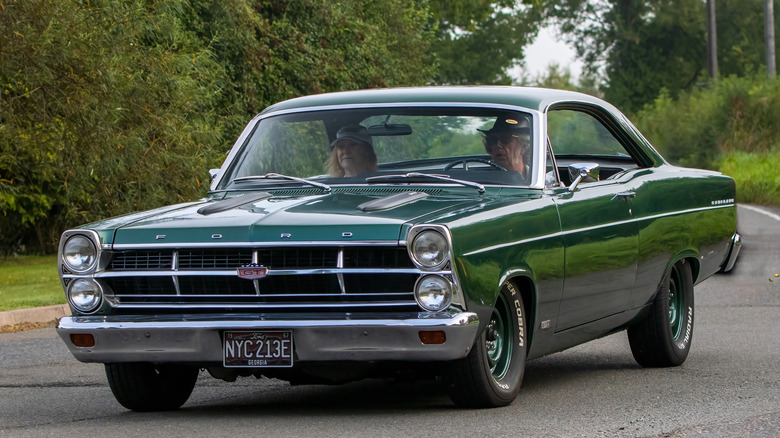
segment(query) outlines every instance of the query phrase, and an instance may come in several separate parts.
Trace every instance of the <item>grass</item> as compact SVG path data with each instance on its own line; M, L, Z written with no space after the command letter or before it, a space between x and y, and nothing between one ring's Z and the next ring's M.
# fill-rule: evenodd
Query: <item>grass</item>
M780 205L780 148L769 152L750 152L735 151L726 155L720 164L720 171L734 178L737 186L737 201L741 203L747 203L765 205Z
M59 280L57 269L56 254L46 256L19 256L0 259L0 311L13 310L66 303L66 298Z

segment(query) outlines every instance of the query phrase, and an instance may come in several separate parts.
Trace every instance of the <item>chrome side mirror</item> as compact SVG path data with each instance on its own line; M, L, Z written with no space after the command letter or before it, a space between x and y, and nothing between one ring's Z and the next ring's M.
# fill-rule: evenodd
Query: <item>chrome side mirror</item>
M214 168L216 169L210 169L209 172L210 180L213 181L216 177L218 174L220 170L219 168Z
M572 182L568 190L570 192L575 191L578 185L583 182L594 182L599 180L600 167L598 163L575 163L568 166L569 174L572 180Z

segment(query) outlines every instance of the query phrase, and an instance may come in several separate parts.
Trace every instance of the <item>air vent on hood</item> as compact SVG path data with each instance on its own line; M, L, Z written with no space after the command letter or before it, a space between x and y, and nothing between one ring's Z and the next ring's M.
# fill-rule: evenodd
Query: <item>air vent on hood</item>
M238 196L229 199L218 201L214 203L200 208L196 211L202 215L208 215L229 210L250 203L259 201L264 199L271 198L272 194L265 192L259 193L251 193Z
M362 211L366 212L384 210L390 209L413 202L417 200L425 198L429 196L427 193L412 191L408 191L373 200L360 204L357 208Z

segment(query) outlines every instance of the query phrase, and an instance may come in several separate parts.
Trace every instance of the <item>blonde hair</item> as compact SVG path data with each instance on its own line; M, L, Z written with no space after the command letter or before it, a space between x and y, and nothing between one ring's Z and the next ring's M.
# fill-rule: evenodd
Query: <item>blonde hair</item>
M339 164L336 152L334 148L331 152L328 159L325 164L326 164L326 169L329 176L339 178L344 176L345 172L343 168Z
M331 151L331 152L326 162L325 161L326 170L329 176L339 178L345 176L345 171L339 163L335 148L335 146ZM378 160L373 147L367 143L360 143L366 145L369 149L371 162L369 167L371 172L377 170L377 164Z

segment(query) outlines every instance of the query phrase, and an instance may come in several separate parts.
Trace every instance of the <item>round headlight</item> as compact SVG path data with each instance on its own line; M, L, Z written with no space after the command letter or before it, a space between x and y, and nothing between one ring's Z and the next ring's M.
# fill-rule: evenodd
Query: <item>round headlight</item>
M97 309L102 300L102 291L99 285L92 279L76 279L71 284L69 289L68 296L70 302L74 308L82 312L87 313L91 312Z
M441 266L447 259L449 251L448 243L445 237L439 232L432 230L426 230L417 235L414 239L412 245L412 254L416 261L422 266L426 268L435 268Z
M63 248L63 252L62 257L65 264L71 269L78 272L84 272L94 267L97 257L97 248L92 240L82 235L74 235L67 240Z
M435 275L429 275L418 280L415 289L415 296L419 305L426 310L431 311L437 311L444 310L449 307L452 297L452 291L453 287L451 282L441 276Z

